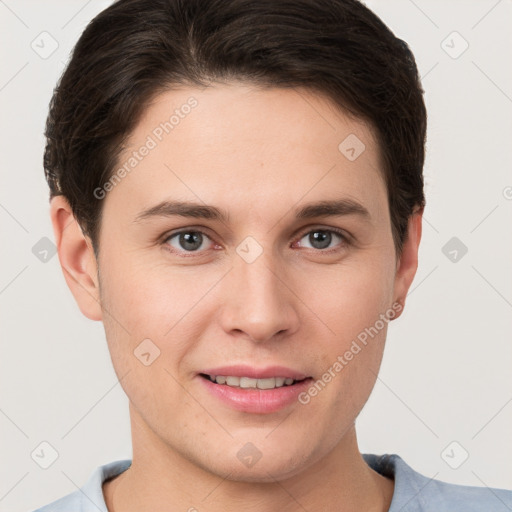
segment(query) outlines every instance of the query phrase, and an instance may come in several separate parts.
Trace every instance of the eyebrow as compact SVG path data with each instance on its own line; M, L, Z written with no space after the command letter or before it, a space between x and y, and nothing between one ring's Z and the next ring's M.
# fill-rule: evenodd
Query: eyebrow
M136 222L155 217L166 217L177 216L215 220L226 222L229 220L229 214L226 212L216 207L187 201L171 201L167 200L160 203L139 213L135 219Z
M328 217L332 216L336 217L341 216L356 215L367 221L371 221L371 216L368 210L360 203L352 199L344 198L345 199L331 200L326 200L318 202L306 204L294 212L297 219L306 219L318 217Z
M225 223L229 222L229 214L225 211L217 207L193 202L167 200L143 211L136 216L135 222L139 222L145 220L156 217L168 217L177 216L213 220L217 220ZM360 216L364 220L369 222L371 218L369 211L360 203L352 199L345 198L336 200L325 200L306 204L294 210L296 219L307 219L321 217L336 217L354 215Z

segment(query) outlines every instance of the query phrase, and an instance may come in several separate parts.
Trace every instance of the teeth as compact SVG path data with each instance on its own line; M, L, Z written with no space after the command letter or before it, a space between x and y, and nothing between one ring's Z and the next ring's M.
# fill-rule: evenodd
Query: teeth
M226 383L228 386L232 386L239 387L240 385L240 379L239 377L231 376L227 376L226 379Z
M266 378L264 379L258 379L257 382L257 388L260 389L272 389L276 387L276 379L274 378Z
M241 377L239 380L239 387L244 388L256 388L257 386L257 379L250 378L246 377Z
M281 377L275 377L260 379L246 377L226 376L214 376L210 375L209 377L212 382L216 382L218 384L224 384L233 387L238 387L244 389L259 389L264 390L277 388L291 385L295 382L294 379Z

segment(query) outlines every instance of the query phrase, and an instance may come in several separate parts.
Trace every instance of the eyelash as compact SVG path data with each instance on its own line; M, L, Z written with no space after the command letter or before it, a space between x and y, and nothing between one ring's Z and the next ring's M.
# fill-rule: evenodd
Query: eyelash
M317 253L328 254L342 250L350 245L351 243L350 237L343 231L335 228L309 228L306 230L301 232L298 236L298 240L300 240L309 234L316 232L333 233L342 240L338 246L328 249L322 249L306 248ZM200 229L188 228L190 229L184 229L169 234L164 238L162 243L166 249L173 254L181 255L179 257L188 257L201 255L206 251L188 251L184 250L178 251L174 248L171 248L168 242L181 234L188 233L198 233L209 239L210 241L215 243L208 234Z

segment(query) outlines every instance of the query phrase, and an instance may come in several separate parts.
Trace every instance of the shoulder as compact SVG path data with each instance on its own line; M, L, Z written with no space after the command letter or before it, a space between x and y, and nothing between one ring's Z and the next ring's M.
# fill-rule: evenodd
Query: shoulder
M90 476L87 482L79 489L34 511L35 512L108 512L106 506L104 499L102 486L105 481L118 475L128 468L132 464L130 459L116 461L97 467Z
M395 488L389 512L402 511L414 512L510 512L512 508L512 491L487 487L480 487L452 484L424 476L414 470L400 457L395 454L380 455L364 454L363 457L370 467L381 474L395 479Z
M81 494L78 490L61 498L34 511L35 512L82 512L83 506L81 499Z
M437 480L431 480L430 490L424 493L425 503L425 510L435 510L439 512L459 510L466 512L487 512L491 511L496 512L510 512L512 509L512 491L501 489L486 487L477 487L452 484Z

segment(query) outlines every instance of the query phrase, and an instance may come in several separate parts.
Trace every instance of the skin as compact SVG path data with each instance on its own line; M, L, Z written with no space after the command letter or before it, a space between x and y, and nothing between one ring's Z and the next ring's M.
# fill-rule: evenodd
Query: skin
M62 268L68 284L84 316L103 322L113 365L130 402L133 451L132 467L102 487L109 511L162 510L235 511L357 510L388 511L394 484L368 467L359 452L354 424L375 383L385 344L387 324L306 406L297 402L273 414L253 414L234 410L207 393L197 373L205 368L242 363L260 368L276 364L287 366L319 379L350 346L353 340L395 304L402 304L416 272L423 211L412 214L401 258L396 257L379 150L368 124L348 117L318 94L298 89L260 89L244 83L229 83L203 89L185 88L160 94L145 111L118 162L123 162L169 114L193 96L199 103L104 199L97 261L90 241L81 231L64 197L52 199L51 214ZM229 213L228 221L164 216L135 221L142 211L170 198L213 205ZM363 205L371 216L351 215L296 219L293 210L308 203L346 197ZM187 251L177 238L164 239L182 228L206 233L199 251ZM160 348L160 356L147 367L132 352L147 337ZM365 143L365 152L351 162L337 148L350 133ZM253 263L247 263L235 250L248 235L254 238L264 251ZM328 249L317 248L309 234L318 230L338 229L351 236L349 243L333 234ZM241 463L236 454L249 441L263 454L260 460L250 468Z

